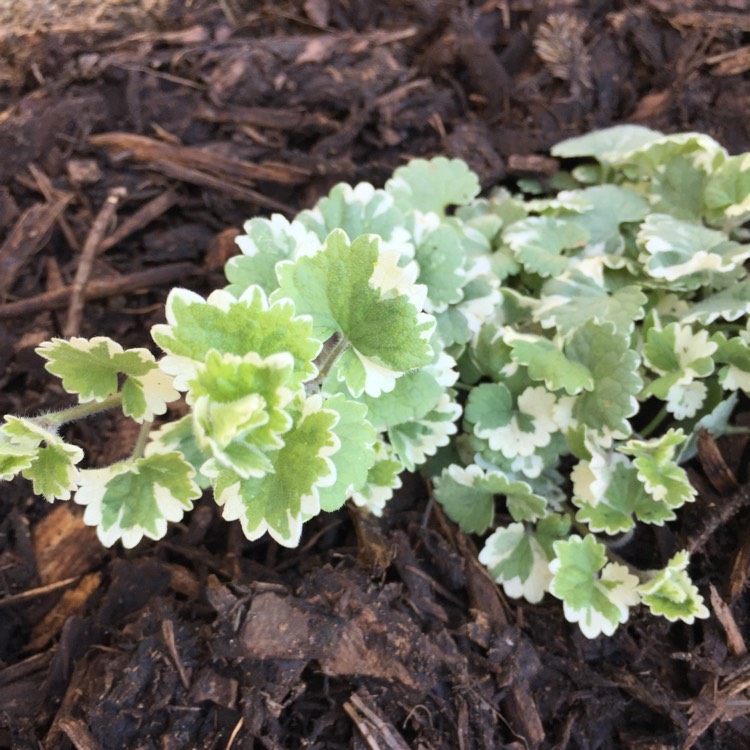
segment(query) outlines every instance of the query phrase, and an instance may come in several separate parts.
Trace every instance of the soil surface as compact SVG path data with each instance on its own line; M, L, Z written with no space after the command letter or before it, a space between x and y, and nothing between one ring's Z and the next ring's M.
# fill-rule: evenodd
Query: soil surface
M442 154L464 158L486 186L555 170L547 148L563 138L624 121L668 131L697 130L709 133L734 153L750 150L750 17L745 0L546 1L538 0L163 0L49 3L14 1L0 8L0 415L68 405L69 399L46 374L33 348L50 337L108 335L129 346L148 346L169 288L181 284L203 294L224 284L222 268L247 217L308 207L338 181L381 183L410 157ZM700 496L679 521L652 537L666 557L681 546L692 548L694 578L711 605L712 618L690 627L637 614L612 637L589 641L563 619L558 601L532 606L506 599L477 564L474 544L442 516L419 477L410 477L378 523L345 509L309 522L299 550L283 550L267 538L251 544L205 500L160 543L103 549L73 503L51 506L33 496L25 480L0 485L0 748L38 749L333 748L468 750L479 748L750 748L750 662L743 639L750 633L747 586L750 530L747 438L706 441L690 472ZM75 425L67 435L105 464L128 454L135 437L128 425L106 416Z

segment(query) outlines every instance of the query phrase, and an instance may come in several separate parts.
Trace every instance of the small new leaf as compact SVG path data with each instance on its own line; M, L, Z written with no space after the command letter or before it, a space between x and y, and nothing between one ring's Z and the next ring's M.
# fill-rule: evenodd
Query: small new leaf
M620 448L621 452L634 457L633 464L637 470L637 477L653 500L664 503L669 509L675 509L695 499L697 491L690 483L686 471L675 463L679 448L684 444L687 438L682 430L669 429L663 436L648 440L640 440L632 439Z
M321 396L312 396L304 401L292 427L285 435L283 447L270 456L271 468L264 476L244 479L231 470L220 471L214 487L215 501L222 507L225 520L240 520L243 531L248 539L255 540L267 532L280 544L289 547L298 546L304 520L319 514L321 509L319 489L333 484L336 480L336 468L330 457L340 449L340 441L334 431L339 416L338 412L324 407Z
M190 381L195 377L198 364L203 363L211 350L240 357L252 352L263 358L274 354L285 353L294 360L294 375L290 387L296 387L318 374L314 361L320 351L322 342L312 336L312 322L309 317L296 315L294 304L287 298L270 304L265 293L259 286L251 286L237 299L226 290L215 291L206 299L184 289L175 289L169 294L166 307L167 323L152 327L152 336L155 342L168 353L159 366L166 372L175 377L174 386L180 390L187 390Z
M25 478L32 481L34 492L45 497L49 503L57 499L68 500L77 485L79 472L76 466L83 458L83 451L76 446L66 443L58 436L28 419L12 416L8 416L0 429L0 479L9 480L20 471Z
M702 597L686 572L689 559L687 551L681 551L671 558L666 567L654 574L650 581L640 585L638 589L642 600L654 615L662 615L672 622L679 619L691 625L696 618L703 619L709 617L709 611L705 606Z

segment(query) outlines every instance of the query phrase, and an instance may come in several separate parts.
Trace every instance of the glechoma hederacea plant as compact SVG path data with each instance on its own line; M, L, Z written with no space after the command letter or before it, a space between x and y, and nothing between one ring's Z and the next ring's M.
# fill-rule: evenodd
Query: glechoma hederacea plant
M640 126L619 126L562 142L552 152L575 166L543 183L521 180L516 193L500 187L480 199L478 179L463 162L439 157L399 167L384 188L341 184L291 222L280 215L249 220L237 241L242 252L226 265L227 286L204 298L182 288L170 291L164 323L151 329L162 358L145 349L124 349L108 337L53 339L36 350L79 405L37 417L8 416L0 428L0 478L8 480L20 472L46 500L75 498L105 545L161 538L204 491L211 491L226 520L238 520L251 541L267 533L285 547L298 545L304 521L351 501L379 515L406 470L418 469L433 480L435 498L465 532L486 536L480 559L509 596L539 602L546 592L563 601L565 616L589 637L613 633L639 602L671 621L708 617L708 611L687 572L688 555L680 550L659 570L639 571L607 546L644 524L662 525L696 495L682 466L694 453L698 429L724 434L741 391L750 392L750 278L744 264L750 253L745 223L750 216L750 154L731 156L706 134L665 135ZM108 467L79 468L84 452L57 434L61 424L112 407L142 425L131 456ZM188 415L169 420L168 403L185 398Z

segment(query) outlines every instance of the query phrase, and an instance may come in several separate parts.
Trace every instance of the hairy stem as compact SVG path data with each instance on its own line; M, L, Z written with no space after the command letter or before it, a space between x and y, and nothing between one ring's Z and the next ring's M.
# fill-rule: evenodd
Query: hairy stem
M41 415L30 420L44 429L50 432L56 433L58 428L67 423L117 407L122 403L122 395L118 393L110 396L99 402L94 401L81 404L54 412L49 412Z

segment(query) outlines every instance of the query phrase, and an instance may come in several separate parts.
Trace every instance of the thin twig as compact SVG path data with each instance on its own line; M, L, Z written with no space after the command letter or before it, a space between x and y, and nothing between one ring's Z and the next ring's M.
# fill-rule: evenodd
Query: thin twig
M197 267L191 263L175 263L141 271L111 279L94 281L86 287L85 296L87 300L95 299L129 292L162 284L184 279L198 272ZM0 306L0 320L29 315L40 311L65 307L70 297L72 287L63 288L41 294L29 299L21 300Z
M92 272L95 258L119 203L126 194L125 187L116 187L111 189L102 207L93 223L81 253L75 278L73 283L69 307L63 333L66 338L76 335L79 331L81 319L85 302L85 290Z

